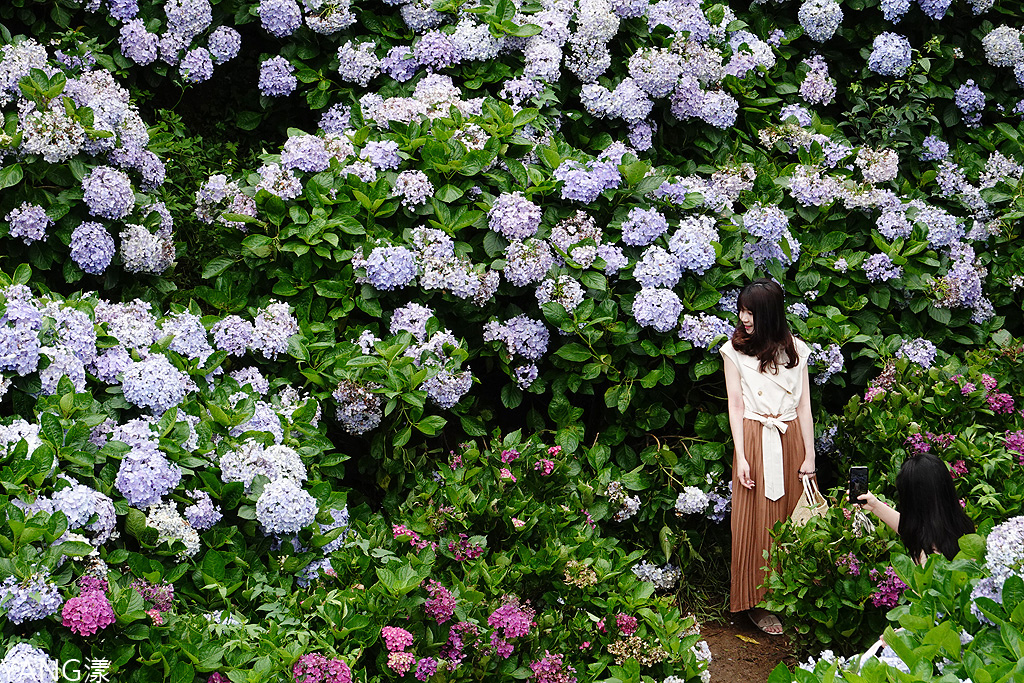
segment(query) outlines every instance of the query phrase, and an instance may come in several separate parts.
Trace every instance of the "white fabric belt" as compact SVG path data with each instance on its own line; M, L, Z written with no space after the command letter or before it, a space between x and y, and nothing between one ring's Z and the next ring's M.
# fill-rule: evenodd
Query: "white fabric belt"
M744 418L758 421L762 423L762 459L766 498L773 501L779 500L785 494L783 464L783 454L781 434L785 433L788 428L787 422L797 419L797 413L794 411L774 417L757 413L747 408L743 413Z

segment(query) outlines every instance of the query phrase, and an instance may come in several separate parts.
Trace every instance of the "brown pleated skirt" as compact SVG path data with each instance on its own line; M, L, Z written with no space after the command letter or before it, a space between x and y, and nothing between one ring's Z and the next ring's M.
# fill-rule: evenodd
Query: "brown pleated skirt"
M734 464L731 522L732 540L730 609L734 612L744 611L758 605L766 592L766 587L762 587L767 573L761 568L769 564L764 558L764 551L771 547L769 531L774 524L789 517L799 501L802 489L798 471L805 457L803 438L798 420L789 421L786 433L782 434L783 463L785 495L777 501L770 501L765 497L762 455L762 424L757 420L743 419L744 453L750 467L755 486L752 490L745 489L738 480Z

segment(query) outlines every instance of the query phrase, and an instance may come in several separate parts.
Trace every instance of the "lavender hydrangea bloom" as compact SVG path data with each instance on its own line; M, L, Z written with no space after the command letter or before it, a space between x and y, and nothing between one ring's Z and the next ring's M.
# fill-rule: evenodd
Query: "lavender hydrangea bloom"
M680 221L679 228L669 239L669 249L677 258L680 266L683 270L703 274L714 264L717 256L713 243L719 239L718 231L714 219L709 216L687 217Z
M898 23L903 17L909 9L911 4L911 0L881 0L880 6L885 20L894 23Z
M302 16L300 7L295 0L261 0L257 11L264 29L276 38L284 38L295 32L302 24Z
M126 400L139 407L151 409L156 415L160 415L170 408L179 405L188 391L188 376L176 369L164 355L155 355L145 360L137 362L122 373L122 389Z
M47 229L52 222L43 207L35 204L24 202L5 217L9 224L10 237L20 238L26 244L45 239Z
M711 502L706 493L696 486L686 486L678 495L674 507L677 516L691 514L702 514Z
M924 13L933 20L939 20L945 15L953 0L918 0L918 3Z
M315 499L290 478L281 478L266 484L256 504L256 515L258 520L270 534L285 534L296 533L315 521L318 508Z
M632 208L628 213L621 226L622 234L622 240L625 244L633 246L647 246L668 230L668 222L664 215L655 209Z
M798 11L798 18L807 35L816 42L824 42L832 37L838 28L843 18L843 12L841 6L834 0L805 0Z
M134 19L123 24L120 29L119 42L121 52L127 58L141 65L146 65L155 61L158 55L158 36L147 31L144 22L138 19Z
M946 158L949 153L949 144L935 136L927 136L922 143L924 150L919 156L920 161L938 161Z
M903 237L909 236L912 232L913 226L902 210L887 210L882 212L876 222L879 233L889 240L894 240Z
M288 169L296 169L307 172L316 173L326 170L329 166L331 155L328 151L324 139L314 135L296 135L288 138L282 150L281 159L281 165Z
M523 196L521 192L503 193L495 199L488 213L489 228L511 240L522 240L532 236L537 232L541 221L541 208Z
M687 314L683 316L678 333L679 338L689 341L695 347L710 349L714 340L721 336L730 337L734 329L733 325L728 321L713 315L701 313L697 315Z
M50 657L42 650L24 642L20 642L11 647L0 662L0 679L7 681L22 683L57 683L60 674L58 661Z
M511 242L505 250L506 264L502 272L510 283L518 286L522 286L541 281L546 275L554 263L554 258L547 240L537 240L532 238L524 241L515 240Z
M902 76L911 63L911 46L906 37L895 33L884 32L875 37L868 62L868 68L872 71L881 75L890 76Z
M350 115L350 111L348 107L339 103L332 106L325 111L320 120L319 126L327 135L341 135L345 132L349 125Z
M339 74L342 80L353 82L365 87L374 78L380 73L381 62L374 52L375 45L369 42L357 43L349 41L339 47L337 53L339 61Z
M634 267L633 276L641 286L646 288L663 287L673 287L682 276L682 269L677 257L664 248L656 246L652 246L647 249Z
M435 404L444 409L451 409L469 391L472 385L472 375L469 371L453 372L446 369L442 369L424 381L421 387Z
M381 170L397 169L401 163L401 159L399 155L399 146L397 142L389 140L382 141L368 141L361 152L360 158L370 161L376 169Z
M207 492L200 490L193 490L188 493L196 502L192 505L185 508L184 513L186 518L191 526L198 531L209 529L221 520L223 516L219 507L215 505Z
M637 322L644 327L651 327L660 332L666 332L677 326L682 309L682 303L677 294L670 289L658 288L642 288L635 296L632 307L632 313Z
M8 620L15 625L28 621L42 619L57 612L63 604L63 598L57 586L44 574L34 574L26 580L20 582L13 576L8 577L0 586L0 610L4 611ZM17 679L0 674L0 680L17 680L34 681L35 679L24 676L29 672L21 671Z
M124 172L108 166L96 166L82 180L83 197L91 215L116 220L124 219L131 212L135 204L134 193L129 178Z
M82 223L72 231L70 246L70 257L84 272L96 275L103 273L110 263L116 250L114 240L101 223L89 221Z
M408 170L401 173L396 177L393 188L395 195L402 197L402 206L411 209L426 203L427 198L433 195L434 188L426 174L418 170Z
M753 236L766 240L777 242L788 232L789 224L788 218L777 205L754 205L743 214L743 227Z
M550 335L545 325L541 321L530 318L525 315L518 315L503 323L492 321L486 324L484 328L484 341L499 341L505 344L507 352L511 355L518 355L531 360L539 360L547 350Z
M159 274L163 272L173 264L175 256L173 242L168 234L152 234L143 226L136 224L127 224L125 230L120 233L121 245L121 255L126 271L133 273L144 273Z
M241 44L241 38L239 32L232 28L227 26L219 26L210 34L207 44L207 49L215 65L223 64L237 56L240 50Z
M297 86L297 79L293 73L294 69L288 60L280 56L274 56L261 63L258 85L261 92L264 96L273 97L287 96L293 92Z
M411 284L415 281L417 273L417 265L415 255L407 248L403 246L380 246L374 248L365 259L353 259L353 266L365 268L365 281L378 290L389 291L405 287Z
M210 79L213 74L214 65L209 52L206 48L199 47L188 51L181 60L179 64L179 72L183 81L187 83L199 83Z
M391 48L386 56L381 60L380 67L382 71L391 78L399 82L406 82L418 73L419 64L412 52L410 47L399 45Z
M956 105L961 111L965 125L969 127L977 127L980 123L986 100L985 95L972 79L968 80L956 89L954 101Z
M167 0L164 6L164 10L167 17L168 30L183 37L185 44L189 43L197 36L205 31L210 25L212 21L212 9L209 0Z
M75 354L73 350L62 344L56 347L42 346L39 351L50 359L50 364L38 373L42 384L41 392L46 395L52 395L56 393L60 379L64 377L70 379L76 390L80 392L85 390L85 369L83 361Z
M937 352L936 346L928 340L923 338L917 338L904 341L896 353L897 357L905 358L919 365L924 369L928 369L934 362Z
M892 260L887 254L880 253L871 256L866 259L863 264L865 275L870 282L883 282L902 277L903 268L894 264Z
M939 207L926 206L918 210L914 218L915 222L923 224L927 229L929 243L933 248L946 247L959 241L964 235L964 225L954 216Z
M169 462L159 451L132 449L122 460L114 485L125 497L129 504L138 508L145 508L158 503L175 488L180 481L182 473L178 466Z
M602 244L597 247L597 256L605 262L604 273L609 276L613 275L628 265L628 260L624 254L622 249L616 245Z
M272 301L259 311L254 321L252 336L249 343L250 349L260 351L265 358L275 360L278 355L287 351L289 338L299 333L299 326L296 317L292 314L288 304L276 301Z

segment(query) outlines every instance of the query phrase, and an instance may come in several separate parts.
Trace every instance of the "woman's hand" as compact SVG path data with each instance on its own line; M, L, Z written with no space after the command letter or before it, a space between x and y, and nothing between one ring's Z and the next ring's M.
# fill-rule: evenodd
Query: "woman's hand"
M877 512L879 501L872 492L868 492L859 496L858 497L859 505L864 510L877 514Z
M804 460L797 473L802 476L812 476L816 474L815 460L812 454Z
M738 480L742 486L748 489L753 489L755 484L750 475L750 469L749 464L744 456L737 456L737 466Z

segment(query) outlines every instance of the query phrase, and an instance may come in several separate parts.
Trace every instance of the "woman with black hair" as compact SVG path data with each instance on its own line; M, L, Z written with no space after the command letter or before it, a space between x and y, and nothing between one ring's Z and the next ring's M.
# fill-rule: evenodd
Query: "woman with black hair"
M910 457L904 462L896 479L897 491L900 503L898 511L878 499L870 492L859 496L862 509L871 512L899 534L911 557L919 564L924 564L928 554L937 552L952 560L959 550L959 537L974 532L974 525L963 509L951 475L945 463L933 454L925 453Z
M720 351L724 359L729 419L734 445L732 512L731 516L732 542L730 610L736 612L748 610L753 623L768 635L782 634L782 624L776 616L756 606L765 594L764 552L770 548L770 530L775 523L786 519L792 514L802 491L800 477L815 475L814 427L811 413L807 361L810 351L806 344L792 335L785 317L784 292L778 282L759 278L742 289L737 302L740 325Z

